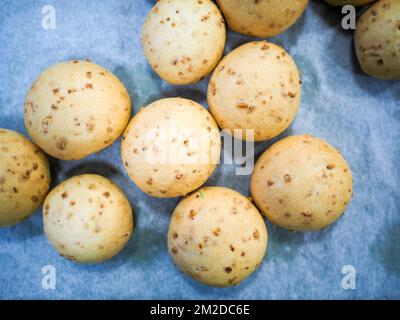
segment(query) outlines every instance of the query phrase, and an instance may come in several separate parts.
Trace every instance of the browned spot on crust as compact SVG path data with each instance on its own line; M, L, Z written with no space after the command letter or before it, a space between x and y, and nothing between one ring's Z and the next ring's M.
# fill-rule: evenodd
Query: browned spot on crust
M196 211L192 209L191 211L190 209L189 216L191 220L195 220L194 219L197 214Z
M256 228L255 231L253 233L253 238L257 240L259 239L259 232Z
M225 267L225 269L224 269L226 273L231 273L232 272L232 268L230 267Z
M175 177L176 179L177 180L181 180L182 179L184 175L180 173L178 175L177 173Z
M213 235L218 236L219 236L220 232L221 234L221 229L218 227L216 228L212 231Z
M217 91L215 82L211 81L210 84L210 93L214 96L215 96Z
M58 138L57 144L57 148L61 150L65 150L68 142L66 138L62 137L59 140Z
M290 183L292 180L291 176L287 174L284 176L284 179L285 183Z
M265 51L263 50L267 50L271 47L266 43L265 43L261 46L261 50ZM258 2L257 0L256 3Z

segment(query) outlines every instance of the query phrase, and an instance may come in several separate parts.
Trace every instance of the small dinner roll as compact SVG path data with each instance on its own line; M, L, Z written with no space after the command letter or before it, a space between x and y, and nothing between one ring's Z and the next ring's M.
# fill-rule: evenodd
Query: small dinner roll
M226 129L237 138L252 140L252 136L246 135L246 129L254 130L254 141L268 140L280 134L291 124L297 114L301 99L301 85L299 73L295 63L289 54L280 46L263 41L251 42L241 46L229 53L219 64L212 75L208 89L208 103L211 111L221 129Z
M339 152L326 142L308 135L291 136L281 140L265 151L258 160L251 178L251 194L257 206L268 218L272 223L289 230L310 231L322 229L337 220L344 212L352 196L352 175L348 164Z
M219 161L221 148L221 141L218 128L214 120L207 110L197 103L183 98L168 98L159 100L142 109L130 122L124 135L121 147L121 155L126 171L135 184L143 191L150 195L158 197L174 197L184 195L200 187L210 177Z
M380 0L371 6L358 20L355 35L355 45L357 57L363 71L369 75L380 79L391 80L400 79L400 0Z
M74 60L60 63L52 66L42 73L32 86L25 100L25 126L33 141L47 153L56 158L66 160L75 160L83 158L110 145L121 135L129 120L131 108L130 99L127 91L121 82L110 72L98 65L87 61Z
M277 35L285 31L293 25L302 15L308 4L308 0L269 0L265 1L245 0L216 0L229 26L233 31L248 35L260 37L269 37Z
M186 197L179 203L174 212L170 224L168 234L168 249L173 260L180 270L196 280L208 285L218 287L224 287L238 284L254 272L260 265L264 257L267 246L267 231L264 221L256 208L246 197L231 189L220 187L208 187L197 191Z
M50 175L49 164L45 156L41 150L22 135L14 131L0 128L0 227L13 225L27 218L40 207L49 189L50 181Z
M123 192L107 178L93 174L86 174L73 177L65 181L53 189L46 197L43 208L43 216L44 230L50 242L61 255L75 262L88 263L101 262L111 258L121 251L131 236L133 227L132 209Z
M156 73L167 82L179 85L194 83L206 76L213 70L223 54L226 37L226 33L224 21L216 5L211 0L160 0L154 6L145 20L142 31L142 44L147 60Z

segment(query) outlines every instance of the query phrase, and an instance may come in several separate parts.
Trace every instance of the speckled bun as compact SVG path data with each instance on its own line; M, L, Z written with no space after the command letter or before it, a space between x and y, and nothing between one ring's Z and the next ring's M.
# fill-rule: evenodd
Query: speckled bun
M63 62L52 66L42 73L32 86L26 98L25 105L25 126L33 141L47 153L54 157L65 160L76 160L98 151L110 145L121 135L129 120L131 108L129 95L122 83L111 73L99 65L86 61L75 61Z
M229 26L233 31L248 35L260 37L270 37L282 33L292 26L302 15L308 4L308 0L269 0L265 1L245 0L216 0Z
M121 148L122 161L129 176L140 189L150 195L158 197L174 197L184 195L200 187L212 174L220 158L221 142L218 128L214 120L207 110L197 103L183 98L168 98L157 101L142 109L130 122L124 135Z
M239 138L251 140L245 133L244 129L254 129L254 141L268 140L283 132L292 122L297 114L301 99L301 87L299 73L295 63L291 57L282 47L263 41L258 42L251 42L241 46L231 52L219 63L210 80L208 90L208 103L211 111L219 126ZM243 129L235 133L233 129Z
M223 18L216 5L211 0L159 0L147 16L142 29L142 44L147 60L157 74L166 81L178 85L193 83L197 82L213 70L223 54L226 37L226 32Z
M43 208L43 216L44 230L50 242L61 255L73 261L83 263L90 263L101 262L111 258L121 251L131 236L133 227L132 209L127 199L121 190L109 180L101 176L93 174L84 174L86 175L75 176L65 181L53 189L46 197Z
M355 35L355 45L357 57L363 71L369 75L380 79L393 80L400 79L400 0L380 0L369 8L358 20Z
M49 164L43 152L26 138L17 132L0 128L0 227L13 225L29 217L35 211L39 208L49 190L50 178Z
M267 246L267 229L262 217L256 208L246 197L231 189L220 187L208 187L197 191L186 197L179 203L174 212L170 224L168 234L168 249L173 260L180 270L196 280L211 286L222 287L236 285L245 279L259 267L264 257Z
M329 4L335 6L340 6L351 5L356 6L356 7L365 5L374 1L376 0L324 0Z
M308 135L293 136L280 140L264 152L258 160L251 178L251 194L257 206L268 218L272 223L289 230L310 231L322 229L337 220L344 212L352 196L352 177L350 169L342 155L334 148L326 142Z

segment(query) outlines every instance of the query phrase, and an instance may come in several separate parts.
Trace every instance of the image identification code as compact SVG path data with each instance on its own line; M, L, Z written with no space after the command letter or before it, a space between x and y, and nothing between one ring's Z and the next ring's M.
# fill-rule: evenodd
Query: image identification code
M200 304L196 304L192 307L176 306L162 306L159 304L156 306L151 307L150 314L153 315L174 315L180 318L185 314L200 315L250 315L250 305L240 305L232 304L228 305L220 304L210 304L204 305Z

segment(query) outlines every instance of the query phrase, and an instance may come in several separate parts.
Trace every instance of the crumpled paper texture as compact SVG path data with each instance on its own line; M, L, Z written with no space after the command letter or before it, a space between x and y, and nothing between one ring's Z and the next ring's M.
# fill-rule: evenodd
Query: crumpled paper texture
M259 270L238 287L215 289L197 283L179 272L167 253L166 237L170 216L179 199L156 199L145 195L131 182L123 169L119 154L120 143L76 163L51 159L53 186L74 175L91 172L101 174L111 179L124 190L134 208L136 225L133 236L124 250L112 260L98 265L79 265L61 258L48 242L43 232L41 212L37 212L28 220L14 227L0 229L0 299L68 299L333 299L400 298L400 82L375 80L362 73L353 52L352 32L340 28L341 12L319 1L311 1L308 10L293 28L270 40L284 46L295 59L302 74L303 92L301 109L293 125L274 141L255 144L257 157L276 140L288 135L308 133L327 140L344 154L354 174L354 198L342 219L327 229L317 233L292 233L268 224L269 240L267 255ZM27 134L23 122L23 102L32 82L46 67L63 60L88 58L114 72L123 82L129 91L133 104L133 113L158 98L176 96L191 98L206 106L207 79L195 85L178 87L167 84L158 78L147 64L140 45L140 31L143 20L154 3L150 0L84 1L50 1L56 10L56 30L44 30L41 25L43 3L31 0L2 0L0 6L0 126ZM228 186L249 196L249 176L234 176L235 165L220 165L206 185ZM43 275L41 271L44 265L54 265L56 272L56 290L44 290L41 285ZM342 289L342 268L350 264L357 270L355 291ZM226 52L252 39L229 31Z

